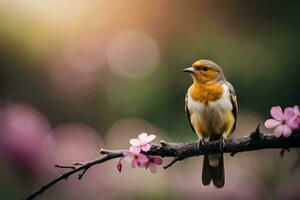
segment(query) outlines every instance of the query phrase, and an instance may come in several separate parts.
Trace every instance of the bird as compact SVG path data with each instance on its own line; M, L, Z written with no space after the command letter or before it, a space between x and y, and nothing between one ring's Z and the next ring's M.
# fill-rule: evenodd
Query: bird
M183 71L191 74L194 83L189 88L185 97L185 110L187 118L192 129L198 137L198 144L202 145L211 141L219 141L221 151L225 144L225 139L234 131L236 126L238 109L237 98L234 88L231 83L227 81L221 67L211 60L201 59L193 63L191 67L186 67ZM225 184L224 163L223 153L204 155L202 171L202 184L207 187L213 180L213 185L218 188L222 188Z

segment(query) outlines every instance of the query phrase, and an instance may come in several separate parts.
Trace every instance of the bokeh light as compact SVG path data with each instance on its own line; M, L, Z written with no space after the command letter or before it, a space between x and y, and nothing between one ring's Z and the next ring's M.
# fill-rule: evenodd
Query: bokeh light
M49 74L48 74L50 81L53 93L59 98L64 99L68 99L72 98L77 97L77 98L82 97L84 98L95 86L95 82L96 82L98 77L96 73L86 73L73 68L64 63L62 60L55 60L48 68Z
M150 74L158 65L160 60L160 52L156 42L150 35L140 30L123 30L114 37L109 46L107 53L108 57L108 61L112 71L116 74L121 76L133 78L141 78L145 76Z
M66 163L72 163L76 160L83 160L81 161L92 159L99 155L99 148L103 145L100 137L95 130L83 124L77 123L70 123L66 124L62 124L52 130L51 138L53 141L55 158L53 162L57 163L63 160Z
M108 41L107 36L103 31L91 31L87 32L71 37L67 43L63 52L63 56L67 65L79 71L84 72L95 72L97 71L106 64L106 50Z
M46 118L30 106L25 104L15 104L5 107L0 113L0 133L1 137L0 144L1 153L2 157L6 158L12 165L20 169L24 170L28 170L32 172L36 172L36 170L42 166L42 158L47 147L45 140L50 131L50 126Z
M161 137L165 134L164 133L152 124L148 122L141 119L128 118L126 119L122 119L118 121L115 122L110 128L107 133L105 144L110 148L119 149L125 146L129 146L129 139L127 138L132 138L136 137L139 133L145 132L149 134L153 134L157 135L156 142L159 142Z
M13 2L11 1L3 1L2 7L3 6L15 15L21 17L29 18L33 18L36 20L40 20L44 23L48 23L50 25L56 25L54 26L62 25L66 25L66 23L74 22L74 20L77 20L85 14L90 5L93 1L78 0L72 1L72 3L66 1L54 0L37 1L33 0L18 0Z

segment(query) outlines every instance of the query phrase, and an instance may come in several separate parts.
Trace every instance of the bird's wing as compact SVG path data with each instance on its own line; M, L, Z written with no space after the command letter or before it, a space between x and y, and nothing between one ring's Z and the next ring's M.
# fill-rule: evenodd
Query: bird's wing
M190 116L191 115L187 106L188 104L188 92L185 97L185 108L186 116L193 131L196 133L193 126L192 127Z
M230 92L230 94L231 102L233 106L232 113L235 119L235 121L231 132L233 132L235 130L236 126L237 119L238 107L237 97L235 92L234 88L230 82L226 81L226 83L225 83L228 88Z

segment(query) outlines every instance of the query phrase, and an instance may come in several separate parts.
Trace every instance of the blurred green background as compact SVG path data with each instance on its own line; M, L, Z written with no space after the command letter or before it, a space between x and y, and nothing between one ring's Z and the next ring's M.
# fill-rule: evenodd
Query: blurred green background
M186 120L184 110L184 97L192 79L180 71L200 58L211 59L222 67L227 78L235 87L239 102L240 113L235 137L248 134L259 124L269 117L269 110L273 105L292 106L300 103L299 76L300 68L300 22L299 2L265 1L184 1L180 0L170 1L118 0L114 1L94 0L46 0L42 1L26 0L4 1L0 1L0 106L1 144L0 175L0 199L19 199L60 173L61 169L53 169L54 163L69 164L75 161L83 161L97 157L100 148L126 148L130 138L142 132L148 132L168 141L192 141L196 139ZM201 159L189 159L175 165L166 171L161 169L154 175L144 170L131 170L129 166L120 174L116 169L116 160L89 171L82 181L77 181L75 177L54 187L39 198L42 199L201 199L295 199L300 198L300 171L290 171L298 153L294 150L281 159L278 152L269 150L245 153L232 157L226 157L226 186L219 191L213 187L203 188L200 183Z

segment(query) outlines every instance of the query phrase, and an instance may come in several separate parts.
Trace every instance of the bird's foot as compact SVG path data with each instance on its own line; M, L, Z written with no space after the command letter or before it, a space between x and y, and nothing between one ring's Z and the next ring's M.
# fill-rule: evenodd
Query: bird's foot
M227 139L223 136L222 135L219 141L220 145L219 146L220 153L221 151L222 153L225 146L225 141Z
M203 138L199 138L201 139L198 139L197 144L198 151L200 152L201 146L204 146L206 143Z

